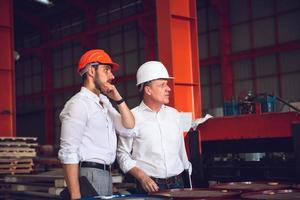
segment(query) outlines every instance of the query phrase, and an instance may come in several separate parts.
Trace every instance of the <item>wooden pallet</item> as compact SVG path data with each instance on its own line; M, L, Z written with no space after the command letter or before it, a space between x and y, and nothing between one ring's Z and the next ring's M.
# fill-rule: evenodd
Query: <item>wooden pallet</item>
M35 142L37 141L37 137L0 137L0 142L3 141L24 141L31 142Z
M11 141L13 142L9 141L7 142L1 141L0 144L0 146L4 147L8 147L6 146L11 147L37 147L38 145L38 143L32 143L20 142L16 141L18 142Z
M44 185L36 185L20 184L12 184L11 189L11 190L18 191L35 191L48 192L49 187L46 185L42 186Z
M32 168L34 164L32 163L28 163L30 164L14 164L16 165L10 164L0 164L0 170L5 169L15 169L26 168L30 168L30 167Z
M33 174L23 175L9 175L5 176L4 181L4 182L8 183L23 182L35 182L46 183L50 183L54 184L55 180L60 179L64 179L64 177L62 169L58 169L60 170L46 172L38 174Z
M31 168L27 168L25 169L21 168L19 169L0 169L0 174L10 174L14 175L15 174L20 174L29 173L33 171L33 169Z
M0 174L7 174L25 173L29 173L34 170L33 169L34 164L32 159L0 159Z
M5 164L9 163L18 164L29 163L33 163L33 159L29 158L19 158L21 159L15 158L9 158L7 159L0 159L0 164Z
M22 152L0 152L0 157L3 158L8 157L6 158L16 157L14 158L28 157L26 158L31 157L36 157L37 153L35 152L24 151Z

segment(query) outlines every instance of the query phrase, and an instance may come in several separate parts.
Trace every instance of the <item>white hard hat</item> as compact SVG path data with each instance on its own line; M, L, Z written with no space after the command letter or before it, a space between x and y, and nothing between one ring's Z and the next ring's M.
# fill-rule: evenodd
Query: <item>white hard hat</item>
M160 62L156 61L148 61L140 66L137 72L136 76L137 80L137 84L135 85L139 85L146 82L157 79L173 79L173 77L170 77L167 70L164 65Z

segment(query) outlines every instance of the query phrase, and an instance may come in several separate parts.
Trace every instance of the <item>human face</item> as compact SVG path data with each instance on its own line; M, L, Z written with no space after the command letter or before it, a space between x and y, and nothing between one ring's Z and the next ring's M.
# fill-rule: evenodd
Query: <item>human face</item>
M113 74L112 75L111 67L109 65L105 65L101 64L95 70L94 83L96 88L101 91L105 91L105 85L110 84L111 84L111 81L115 78Z
M159 80L154 80L150 82L146 87L145 85L146 93L148 94L152 101L156 103L161 105L164 104L168 104L169 102L169 97L171 89L170 88L168 85L168 80L162 79L157 79Z

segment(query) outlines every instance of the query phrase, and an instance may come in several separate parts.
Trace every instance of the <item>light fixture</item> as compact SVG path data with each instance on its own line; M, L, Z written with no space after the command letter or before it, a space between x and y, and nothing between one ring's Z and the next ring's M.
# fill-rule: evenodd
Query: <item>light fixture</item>
M20 54L16 51L14 51L14 57L15 61L16 61L20 59Z
M35 1L43 4L48 6L52 6L53 4L54 3L49 0L33 0Z

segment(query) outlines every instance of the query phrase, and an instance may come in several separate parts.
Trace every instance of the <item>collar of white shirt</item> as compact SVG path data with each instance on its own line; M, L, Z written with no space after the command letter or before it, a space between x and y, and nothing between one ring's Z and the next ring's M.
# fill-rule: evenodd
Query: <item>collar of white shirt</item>
M142 101L141 102L139 106L139 109L142 111L148 110L152 112L155 112L150 108ZM159 112L166 108L166 106L164 105L162 105L160 111Z
M104 95L100 93L100 95L99 96L94 93L85 87L81 87L81 91L82 95L83 95L91 99L93 99L93 101L95 101L98 105L99 101L100 101L104 103L108 103L109 101L109 99Z

